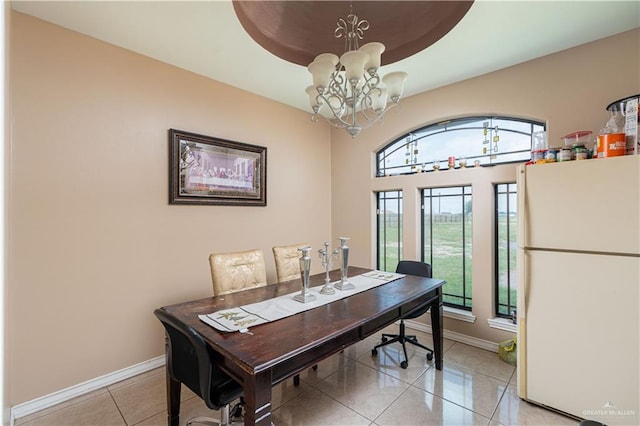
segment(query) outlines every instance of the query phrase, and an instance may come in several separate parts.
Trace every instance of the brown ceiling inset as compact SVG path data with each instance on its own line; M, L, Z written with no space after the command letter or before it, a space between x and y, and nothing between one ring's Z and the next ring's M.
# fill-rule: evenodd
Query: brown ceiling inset
M270 1L245 1L233 0L234 10L245 31L259 44L274 55L293 63L306 66L319 54L329 52L340 56L344 51L344 38L336 39L333 34L339 18L346 18L350 11L350 4L355 15L370 22L370 29L364 32L364 39L360 41L360 45L374 41L382 42L387 48L382 56L382 64L389 64L410 56L430 46L449 32L462 19L474 1Z

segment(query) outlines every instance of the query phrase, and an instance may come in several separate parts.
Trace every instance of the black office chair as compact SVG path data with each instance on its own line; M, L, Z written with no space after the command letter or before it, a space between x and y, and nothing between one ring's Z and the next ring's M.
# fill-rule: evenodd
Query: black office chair
M185 385L200 397L210 409L220 410L220 423L213 418L205 417L196 417L189 420L186 424L199 423L222 426L230 424L230 415L229 404L242 396L243 390L242 386L230 377L219 368L215 361L216 354L213 350L195 330L175 318L162 309L156 309L154 313L164 326L166 332L167 358L166 366L169 378ZM240 403L236 404L233 411L236 416L242 412L242 398ZM170 417L172 413L168 413Z
M427 351L426 359L430 362L433 358L433 350L419 343L415 335L406 335L404 320L417 318L425 313L429 310L429 304L425 304L415 309L403 317L400 322L399 329L399 334L390 334L382 333L382 343L375 346L372 350L372 356L376 356L378 352L377 349L383 346L398 342L402 345L405 360L401 362L400 366L405 370L408 366L408 358L406 348L406 343L410 343ZM432 268L429 264L417 261L402 260L398 264L395 272L409 275L413 275L430 278L432 277Z

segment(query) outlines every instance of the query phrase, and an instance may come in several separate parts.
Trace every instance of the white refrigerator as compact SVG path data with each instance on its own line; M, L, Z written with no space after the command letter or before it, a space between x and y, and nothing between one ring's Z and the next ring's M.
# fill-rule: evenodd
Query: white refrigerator
M609 424L640 425L640 314L640 155L617 157L537 165L521 166L518 172L518 303L518 393L521 398L581 418Z

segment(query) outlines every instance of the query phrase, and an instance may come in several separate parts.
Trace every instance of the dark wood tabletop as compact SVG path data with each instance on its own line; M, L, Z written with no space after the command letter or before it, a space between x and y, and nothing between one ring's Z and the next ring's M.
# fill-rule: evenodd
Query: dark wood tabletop
M440 288L444 284L443 280L406 275L402 278L354 295L278 320L249 328L252 334L236 332L229 333L219 331L200 320L198 315L236 307L300 291L301 283L299 279L275 284L260 288L168 306L162 308L197 331L220 354L221 367L244 386L246 403L245 424L270 424L270 392L271 386L316 364L323 359L372 334L426 303L431 303L432 325L434 329L434 351L436 368L442 369L442 300ZM324 284L324 273L310 277L310 287ZM349 267L349 277L365 273L371 269ZM340 270L330 272L332 282L340 279Z

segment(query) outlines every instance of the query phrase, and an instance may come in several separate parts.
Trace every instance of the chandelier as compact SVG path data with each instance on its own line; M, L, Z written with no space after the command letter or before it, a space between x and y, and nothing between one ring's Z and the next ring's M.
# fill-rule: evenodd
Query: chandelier
M318 115L322 115L332 126L345 129L353 138L363 129L370 127L373 123L378 122L389 109L397 105L402 95L404 84L408 74L400 71L387 74L381 78L378 73L381 61L381 56L385 49L384 43L372 42L359 47L359 40L363 39L363 32L369 29L369 21L359 20L357 16L351 12L346 19L339 18L334 34L336 38L345 37L345 52L339 57L331 52L318 55L307 67L313 78L313 84L306 89L313 112L312 120L318 122ZM328 109L328 117L319 113Z

